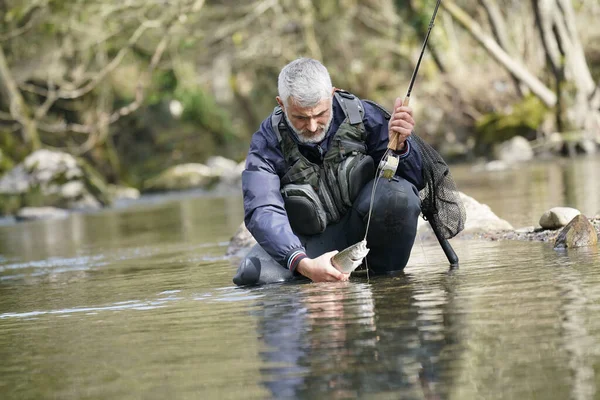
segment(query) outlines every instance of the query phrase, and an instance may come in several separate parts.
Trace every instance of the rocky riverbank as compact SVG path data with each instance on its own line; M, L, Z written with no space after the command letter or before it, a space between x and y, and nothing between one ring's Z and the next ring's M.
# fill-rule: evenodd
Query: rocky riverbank
M547 242L554 243L561 230L557 230L545 229L541 227L527 227L519 229L506 231L479 232L477 233L467 233L461 237L465 239L483 239L495 241L500 240L511 240L526 241ZM592 224L599 238L600 236L600 217L595 218L589 218L590 223Z

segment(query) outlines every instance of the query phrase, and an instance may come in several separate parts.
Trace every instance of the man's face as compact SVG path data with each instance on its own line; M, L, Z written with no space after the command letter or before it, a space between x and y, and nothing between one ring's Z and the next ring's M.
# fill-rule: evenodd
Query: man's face
M303 107L296 105L293 101L289 100L287 106L277 98L278 101L284 111L287 122L297 135L299 140L304 143L319 143L324 139L329 128L332 118L332 98L324 99L312 107Z

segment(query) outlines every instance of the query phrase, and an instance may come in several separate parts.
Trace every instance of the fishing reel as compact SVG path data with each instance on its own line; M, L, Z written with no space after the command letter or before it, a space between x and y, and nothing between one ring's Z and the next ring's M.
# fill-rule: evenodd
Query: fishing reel
M378 167L380 172L380 176L385 178L391 181L395 174L399 164L399 156L390 151L387 151L382 158Z

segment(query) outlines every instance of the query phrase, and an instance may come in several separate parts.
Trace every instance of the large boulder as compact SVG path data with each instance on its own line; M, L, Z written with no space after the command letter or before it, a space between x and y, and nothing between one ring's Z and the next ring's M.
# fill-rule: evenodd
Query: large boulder
M559 234L556 239L554 247L557 248L572 248L592 246L596 245L598 241L597 233L594 227L588 219L584 215L580 214L572 219Z
M214 173L213 169L203 164L197 163L190 163L173 166L169 168L161 173L157 176L147 180L143 186L146 191L158 192L165 191L176 191L194 189L210 189L218 182L219 176Z
M495 215L488 206L480 203L471 197L459 191L461 199L465 205L466 215L466 221L465 228L458 236L469 234L474 234L491 232L510 231L514 229L511 224ZM253 246L256 242L243 223L242 223L232 238L226 254L229 256L241 256ZM434 239L435 236L429 223L419 217L418 230L417 235L423 240Z
M30 154L26 159L0 178L0 214L14 213L19 209L25 207L40 207L44 206L71 209L96 209L109 204L111 200L104 179L84 160L63 152L42 149Z
M510 164L511 163L528 161L534 158L534 152L528 140L521 136L516 136L505 142L499 144L494 147L494 155L496 159Z
M201 189L227 192L241 189L241 175L245 165L245 160L239 163L221 156L209 157L205 164L195 163L182 164L169 168L157 176L146 181L143 186L145 191L161 192L168 191L177 191L195 189Z
M539 221L540 226L544 229L548 229L553 230L559 229L565 226L576 216L582 213L578 210L573 208L567 207L554 207L544 213L541 217Z
M465 207L466 215L466 220L464 229L456 236L458 237L466 235L493 232L509 231L514 230L513 226L505 220L498 217L486 204L482 204L473 198L459 191L460 197ZM435 237L432 228L428 222L419 217L418 230L417 234L422 239L431 239Z
M108 190L113 201L115 202L119 201L123 201L136 200L140 198L140 192L138 189L131 187L114 185L108 184Z
M212 169L213 175L218 176L221 183L230 184L236 184L240 182L242 172L245 166L245 161L239 163L221 156L212 156L206 162L206 166Z

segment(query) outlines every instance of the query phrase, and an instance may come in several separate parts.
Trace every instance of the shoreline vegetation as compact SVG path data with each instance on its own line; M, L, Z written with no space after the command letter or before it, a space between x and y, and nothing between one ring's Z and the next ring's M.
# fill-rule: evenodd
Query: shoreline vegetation
M237 187L251 135L273 108L279 68L301 55L319 59L328 67L335 85L385 106L404 95L433 11L431 1L398 2L383 0L352 4L319 1L287 2L252 0L240 6L224 1L175 0L166 4L136 0L74 3L6 0L0 6L0 214L26 219L55 215L67 215L64 210L99 210L123 199L134 201L142 194L191 190L226 192ZM600 24L600 8L597 1L521 0L457 2L446 0L442 3L411 99L419 136L434 147L447 162L481 163L482 170L497 171L531 160L596 153L600 147ZM551 240L551 234L536 231L494 235L485 229L488 239Z
M147 190L148 181L179 165L203 163L217 155L242 163L252 134L274 105L279 68L301 55L320 59L329 68L334 85L388 107L405 92L436 2L377 0L349 5L344 2L287 2L250 0L242 6L226 1L175 0L166 4L140 0L73 3L6 0L0 8L0 177L40 149L64 152L83 161L109 184ZM491 160L511 154L500 145L516 138L526 141L535 155L552 154L572 155L597 151L600 140L600 25L593 23L600 18L600 8L596 1L462 1L444 0L441 6L411 98L419 135L440 152L448 162L473 162L481 158Z

